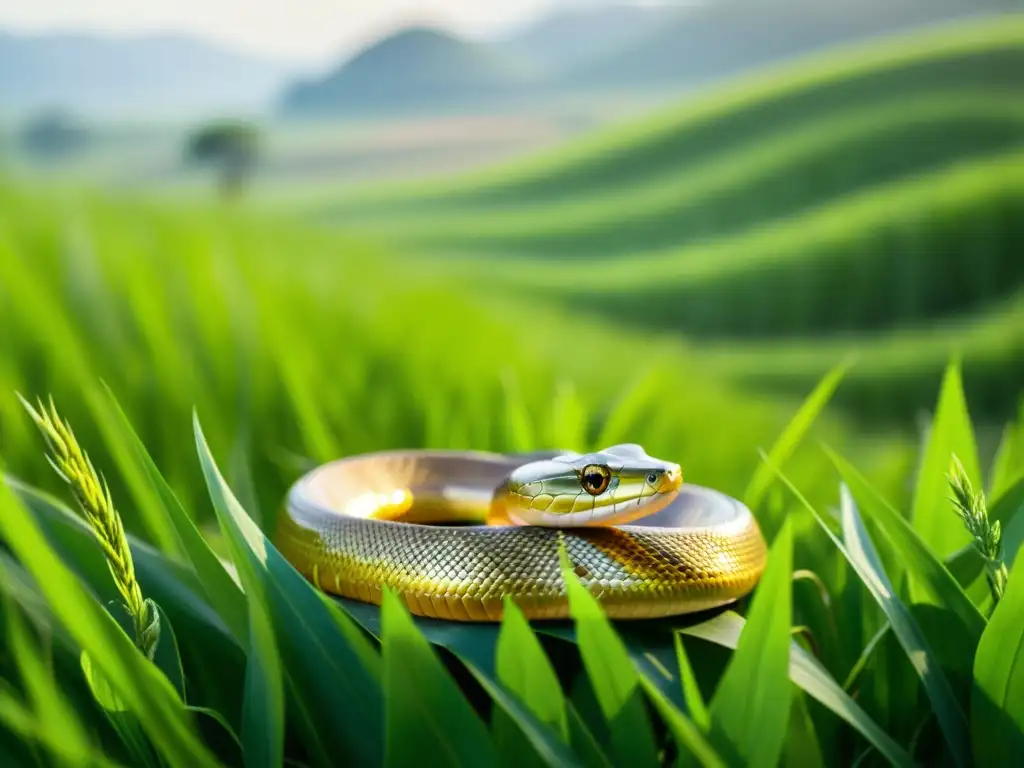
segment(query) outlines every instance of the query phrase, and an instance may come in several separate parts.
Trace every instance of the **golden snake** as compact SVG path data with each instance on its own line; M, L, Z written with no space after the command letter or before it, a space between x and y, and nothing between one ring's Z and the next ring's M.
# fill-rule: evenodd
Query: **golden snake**
M612 619L638 619L670 616L723 606L752 591L765 566L766 545L755 519L743 503L710 489L683 483L679 465L650 457L639 445L625 444L586 454L553 451L519 455L464 451L404 450L363 454L323 464L298 480L291 489L276 534L276 545L294 567L322 591L380 605L383 586L396 591L414 615L457 621L500 621L506 597L514 601L529 619L566 619L570 613L557 545L561 539L575 574Z

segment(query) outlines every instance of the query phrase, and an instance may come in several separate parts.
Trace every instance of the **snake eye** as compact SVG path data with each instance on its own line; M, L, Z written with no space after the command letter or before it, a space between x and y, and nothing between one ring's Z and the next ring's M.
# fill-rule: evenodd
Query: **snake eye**
M657 481L658 477L655 472L652 472L647 475L646 479L649 484L654 485Z
M604 492L607 488L610 482L610 473L607 467L599 465L587 465L580 474L580 481L583 489L592 495L597 496Z

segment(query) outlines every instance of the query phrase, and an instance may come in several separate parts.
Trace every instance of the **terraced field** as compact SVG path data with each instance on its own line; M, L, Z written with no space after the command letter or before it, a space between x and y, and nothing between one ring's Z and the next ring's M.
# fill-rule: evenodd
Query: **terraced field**
M531 160L441 182L384 186L338 201L316 214L379 238L433 268L466 278L485 295L523 297L655 331L679 334L738 380L785 382L804 388L843 352L858 351L864 388L845 391L860 413L906 417L933 400L936 375L949 353L961 353L986 410L1001 416L1014 409L1020 389L1003 382L1021 369L1024 353L1017 307L1024 280L1024 14L1017 20L934 31L802 62L684 105L672 113L591 137ZM931 339L911 352L901 339Z

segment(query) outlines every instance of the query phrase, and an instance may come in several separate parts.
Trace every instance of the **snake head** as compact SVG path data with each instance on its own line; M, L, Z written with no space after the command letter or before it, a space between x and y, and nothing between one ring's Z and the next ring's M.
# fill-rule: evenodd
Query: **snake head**
M649 456L641 446L634 444L620 444L587 454L569 453L549 459L527 463L515 469L504 483L503 501L508 518L515 524L554 527L606 526L625 523L663 509L677 496L682 483L680 464L665 461Z

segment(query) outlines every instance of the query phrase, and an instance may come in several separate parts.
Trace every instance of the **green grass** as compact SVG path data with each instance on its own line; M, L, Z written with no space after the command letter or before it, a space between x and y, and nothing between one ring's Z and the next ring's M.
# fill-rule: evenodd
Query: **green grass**
M1013 414L1022 400L1020 383L1024 377L1024 298L1018 297L969 315L907 327L884 334L843 335L834 339L815 340L803 338L765 342L722 341L696 345L689 350L714 374L757 393L771 392L788 395L805 391L839 355L853 355L858 362L835 397L833 403L855 418L882 424L899 423L920 412L922 404L934 403L942 371L951 355L960 358L964 369L964 384L979 419L998 420Z
M706 153L705 183L724 191L745 230L623 261L613 258L503 267L490 257L484 283L470 259L430 260L390 249L371 237L228 208L117 199L71 188L35 190L0 183L0 630L0 760L11 765L321 766L338 764L828 766L1004 764L1024 746L1023 674L1015 661L1024 645L1024 416L1003 425L1019 393L1024 338L1013 237L1019 235L1020 159L1011 149L982 160L964 142L935 143L963 163L957 168L906 152L917 178L884 178L882 162L816 196L782 195L772 216L743 215L740 199L777 175L775 138L756 151L757 133L837 114L832 106L866 107L880 88L896 100L913 84L928 92L912 109L924 120L948 83L1009 82L1022 53L1020 28L1004 23L969 37L939 37L873 60L841 59L806 76L770 76L670 122L628 130L551 160L495 171L479 210L496 203L579 195L578 223L600 224L598 188L617 178L656 217L681 200L658 157ZM562 565L573 621L530 625L512 609L500 625L465 626L414 619L391 594L381 608L324 598L279 555L270 536L287 487L311 466L343 455L398 447L581 449L637 441L653 454L681 462L687 481L719 489L749 503L771 545L768 568L752 596L724 611L667 621L609 623L564 558ZM16 394L53 401L111 491L107 499L59 426L49 446ZM892 151L913 146L903 128L884 129L884 107L836 142L893 138ZM902 432L842 416L842 402L904 422L924 411L919 428ZM602 311L617 295L648 319L635 329ZM911 244L916 254L890 288L885 267ZM502 239L505 212L466 225ZM765 339L750 328L775 316L792 322ZM563 231L555 213L537 219L541 239ZM863 330L880 306L889 322L880 334ZM697 318L711 330L690 338L677 329ZM825 157L793 146L788 165ZM809 339L819 322L847 334ZM676 306L651 298L670 283ZM793 281L808 303L785 303ZM720 340L729 322L747 341Z
M918 452L890 436L882 448L823 410L849 371L840 367L800 406L737 397L711 375L699 375L679 348L566 316L564 325L508 319L505 311L384 267L388 256L357 240L209 211L161 208L76 195L57 198L6 188L3 193L3 380L1 554L0 754L18 765L405 765L411 761L472 765L912 765L986 765L1021 741L1020 671L1009 662L1024 637L1019 550L1024 537L1024 424L1010 425L993 461L973 431L956 366L948 368L917 472L906 460ZM359 450L428 445L485 448L588 447L624 439L681 460L691 481L719 487L749 501L771 545L768 567L752 598L723 611L672 620L610 623L563 559L573 621L529 625L512 609L500 625L457 625L414 619L391 593L380 608L323 597L279 555L269 535L285 487L306 467L275 463L274 456L303 455L316 462ZM92 462L80 459L69 431L41 420L67 485L46 465L46 443L12 391L50 394ZM977 549L945 497L955 493L971 511ZM159 615L159 633L132 631L142 605ZM91 465L111 481L109 503L77 489L97 487ZM965 472L951 484L943 474L955 454ZM1006 576L996 603L985 574ZM93 531L119 556L108 564ZM126 566L121 520L128 533L132 564ZM622 390L648 371L639 388Z
M187 436L191 407L199 407L211 442L249 459L255 488L262 498L280 497L302 463L375 448L420 445L506 449L523 440L551 445L615 440L642 425L652 452L691 452L689 477L739 493L757 460L756 449L736 442L722 425L734 424L759 445L766 445L784 422L790 405L738 400L719 380L693 376L692 360L677 343L648 343L642 336L557 313L554 327L544 315L510 309L508 314L439 277L430 279L362 240L209 210L161 207L72 194L62 197L4 189L0 249L0 317L7 341L0 365L0 426L6 456L24 456L36 442L12 393L52 392L84 431L94 420L95 387L102 379L116 395L161 468L192 508L202 508L195 498L197 467L178 447ZM526 429L513 432L493 414L524 408ZM601 422L624 396L630 408L607 430ZM45 482L48 468L26 469L28 481ZM600 355L577 341L591 334L600 339ZM843 441L855 438L838 422L830 427ZM687 404L679 411L658 406L679 399ZM551 423L571 425L567 433L552 432ZM99 426L82 434L102 441Z

